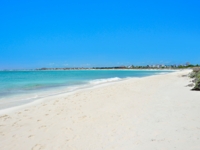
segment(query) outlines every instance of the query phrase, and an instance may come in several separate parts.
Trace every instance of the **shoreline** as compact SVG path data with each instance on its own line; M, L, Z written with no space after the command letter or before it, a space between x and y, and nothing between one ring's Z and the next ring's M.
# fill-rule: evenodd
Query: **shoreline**
M26 104L24 104L17 106L12 107L3 109L0 110L0 115L7 113L13 113L15 111L31 106L37 105L43 102L48 102L47 98L48 100L50 97L50 99L62 96L68 96L76 93L79 92L86 90L94 89L100 87L109 85L119 82L121 82L129 79L122 79L118 81L112 81L105 83L103 83L95 85L87 86L89 87L78 88L72 91L70 91L58 93L51 95L46 96L41 98L35 98L37 99L33 101ZM138 79L135 77L131 78L134 79Z
M22 103L19 105L13 106L6 108L0 109L0 116L1 114L10 113L8 112L12 113L12 111L20 110L21 108L25 108L33 105L40 104L42 102L46 101L45 99L62 95L70 95L80 91L90 89L101 86L106 86L117 82L121 82L126 80L133 79L144 78L158 75L162 75L166 74L181 71L179 70L170 70L173 72L163 72L158 74L146 76L144 77L135 77L119 78L119 80L108 81L106 82L95 84L89 84L80 85L76 85L76 88L72 90L63 90L65 89L73 87L71 86L63 86L62 88L60 87L54 87L59 89L50 89L55 92L55 93L48 95L37 98L26 98L32 100L31 102L23 103ZM135 71L161 71L159 70L151 70L145 69L141 70L139 69ZM106 79L102 79L104 80L115 79L113 78L108 78ZM96 79L95 80L91 80L91 81L95 81L100 79ZM170 71L168 70L161 70L164 71ZM128 70L124 69L122 70L126 71ZM123 71L119 69L118 69L116 70ZM129 70L132 71L134 70ZM15 96L14 94L13 97ZM61 69L60 71L62 71ZM105 70L106 72L106 69ZM48 90L47 91L48 93Z
M137 149L141 150L152 149L172 149L175 147L179 150L185 150L190 149L194 150L199 149L200 145L198 139L200 139L200 132L199 127L200 118L198 117L200 104L199 98L200 94L199 92L190 91L190 87L186 87L191 79L181 76L188 74L190 70L175 72L162 75L156 75L140 78L127 80L118 82L99 85L92 88L79 90L69 95L65 94L49 98L49 101L44 101L39 104L26 107L4 115L0 115L0 146L2 150L11 149L68 149L89 150L112 149L119 150L124 149L128 150Z

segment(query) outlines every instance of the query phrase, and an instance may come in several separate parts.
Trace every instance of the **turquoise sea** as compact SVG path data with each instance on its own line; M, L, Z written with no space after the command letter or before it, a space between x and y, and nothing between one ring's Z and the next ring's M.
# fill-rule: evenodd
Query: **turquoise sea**
M29 103L38 99L49 96L58 94L72 91L83 88L94 86L100 84L121 80L133 77L144 77L158 74L171 72L171 71L139 70L70 70L66 71L0 71L0 109L3 109L24 104Z

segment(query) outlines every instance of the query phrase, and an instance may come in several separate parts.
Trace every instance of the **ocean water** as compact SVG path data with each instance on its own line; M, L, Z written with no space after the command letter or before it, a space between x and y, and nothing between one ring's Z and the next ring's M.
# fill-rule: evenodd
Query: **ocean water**
M69 70L67 71L0 71L0 110L24 104L29 103L38 99L45 97L62 93L70 92L79 89L94 86L100 84L121 80L133 77L144 77L159 74L171 72L172 71L162 71L148 70L150 71L142 70L84 70Z

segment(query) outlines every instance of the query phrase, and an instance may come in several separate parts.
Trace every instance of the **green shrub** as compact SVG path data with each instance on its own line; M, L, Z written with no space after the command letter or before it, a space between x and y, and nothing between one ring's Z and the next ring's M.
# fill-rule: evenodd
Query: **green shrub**
M196 73L195 72L191 72L189 75L190 78L195 78L196 77Z
M200 80L200 71L196 73L197 80L199 78Z
M193 72L199 72L200 71L200 67L194 67L193 70Z
M195 87L191 90L200 90L200 71L198 71L195 76Z

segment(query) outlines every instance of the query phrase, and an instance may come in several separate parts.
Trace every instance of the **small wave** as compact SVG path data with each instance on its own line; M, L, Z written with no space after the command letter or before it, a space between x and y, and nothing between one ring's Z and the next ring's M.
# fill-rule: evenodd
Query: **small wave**
M163 75L169 73L167 72L161 72L163 73L158 73L158 75Z
M38 97L38 95L36 95L29 97L26 96L22 97L24 96L16 98L16 96L12 95L14 96L7 97L9 98L0 99L0 104L13 103L17 102L28 101L33 99L37 99Z
M121 80L121 78L115 77L114 78L100 79L93 80L88 83L95 85L93 84L97 85L95 84L100 84L110 82L117 81Z

